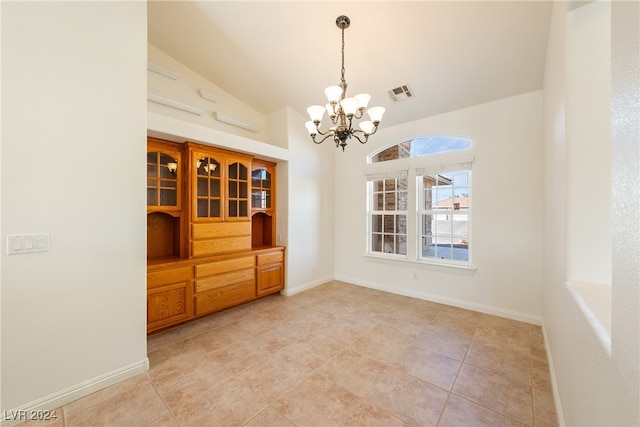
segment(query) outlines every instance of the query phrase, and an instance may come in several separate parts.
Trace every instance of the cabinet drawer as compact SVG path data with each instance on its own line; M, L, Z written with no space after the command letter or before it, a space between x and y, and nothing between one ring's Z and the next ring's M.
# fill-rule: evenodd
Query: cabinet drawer
M254 276L254 271L253 267L248 269L239 270L206 277L198 279L196 279L196 284L195 289L198 293L239 283L251 281L253 284Z
M279 251L275 252L262 254L257 255L257 265L261 265L280 262L283 262L284 258L284 256L283 251Z
M192 250L193 256L199 256L214 255L229 252L234 252L251 249L251 235L246 236L220 238L208 240L194 240L192 243Z
M184 267L173 268L154 271L147 273L147 288L153 288L158 286L176 283L184 281L190 280L192 275L192 266L186 266Z
M251 268L254 266L253 256L249 256L245 257L237 258L227 260L195 265L195 277L200 278L215 274L219 274L236 270Z
M236 236L244 236L251 235L251 222L223 222L221 223L206 223L192 224L192 234L194 240L212 239Z
M196 306L195 309L196 315L200 315L236 305L253 299L255 296L255 286L253 281L246 282L221 288L210 290L196 295L195 302Z

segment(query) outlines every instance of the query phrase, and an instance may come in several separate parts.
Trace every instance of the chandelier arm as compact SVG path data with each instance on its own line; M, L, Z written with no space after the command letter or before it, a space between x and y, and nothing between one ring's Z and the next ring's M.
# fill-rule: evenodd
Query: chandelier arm
M351 136L360 142L361 144L365 144L368 140L368 134L360 130L354 130ZM362 133L364 136L364 140L360 139L360 137L356 134L358 133Z
M320 144L326 140L330 137L334 136L335 139L335 134L332 132L328 132L326 133L320 133L321 135L325 135L324 136L321 140L317 141L315 135L313 136L312 137L313 142L316 144Z

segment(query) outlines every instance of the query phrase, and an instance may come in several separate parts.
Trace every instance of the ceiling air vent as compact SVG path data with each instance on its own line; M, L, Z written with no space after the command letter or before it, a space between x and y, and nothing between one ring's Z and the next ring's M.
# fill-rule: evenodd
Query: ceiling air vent
M405 84L396 88L389 90L389 94L391 98L394 102L398 102L406 100L414 96L412 91L409 86Z

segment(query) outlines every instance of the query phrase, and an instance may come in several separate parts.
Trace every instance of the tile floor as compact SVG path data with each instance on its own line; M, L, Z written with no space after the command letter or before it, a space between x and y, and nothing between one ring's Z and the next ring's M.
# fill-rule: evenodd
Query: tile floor
M148 343L150 371L69 404L58 410L61 416L53 426L472 426L557 426L547 361L540 327L488 315L337 282L332 282L290 297L275 295L149 338Z

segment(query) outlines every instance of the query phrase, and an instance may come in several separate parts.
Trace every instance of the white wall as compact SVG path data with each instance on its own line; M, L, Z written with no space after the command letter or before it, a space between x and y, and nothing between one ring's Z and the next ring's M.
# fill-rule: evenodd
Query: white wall
M638 288L640 281L640 236L639 203L640 173L639 124L638 57L640 42L638 27L640 13L637 2L612 2L612 112L612 207L612 267L612 311L611 354L608 353L575 300L564 285L567 275L567 263L565 259L567 220L566 188L567 124L570 116L567 112L565 62L569 45L565 44L568 13L574 5L567 2L555 2L553 11L546 62L544 92L545 130L545 221L543 305L546 337L548 342L561 423L568 425L640 425L639 409L638 340L640 333ZM583 17L602 8L597 4L590 4L591 11L579 11ZM588 93L578 94L586 101L590 98Z
M203 109L203 113L199 115L184 111L155 102L149 101L147 107L149 112L174 118L178 120L203 126L230 134L266 142L266 121L265 116L241 102L218 86L210 82L149 43L148 48L148 61L178 73L180 77L174 80L158 73L148 70L148 90L153 93L159 94ZM221 113L248 124L254 125L260 130L252 131L215 120L214 112ZM202 98L199 91L204 90L220 98L217 102Z
M350 144L344 152L336 152L335 206L336 242L336 278L350 282L447 303L536 323L541 323L542 236L542 93L537 91L389 128L382 126L366 145ZM366 208L364 167L367 155L384 146L425 134L450 134L470 137L474 142L472 239L474 275L466 275L434 270L418 264L399 261L386 261L365 257ZM414 281L413 274L418 273L418 279Z
M565 113L566 133L566 161L567 271L566 276L568 280L576 280L611 285L611 136L610 115L611 49L609 3L601 1L589 7L582 7L567 14L566 49L566 109Z
M2 210L1 335L2 349L1 410L59 405L102 386L146 370L145 267L146 260L145 213L146 29L146 4L142 2L2 2L2 144L1 148ZM4 246L7 234L51 233L50 252L26 255L7 255Z
M290 157L288 164L288 179L289 191L287 197L289 203L287 237L287 294L292 294L334 279L334 211L337 207L334 200L334 166L333 157L335 149L331 142L319 145L313 143L304 126L306 118L288 108L287 115L288 144Z

